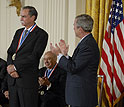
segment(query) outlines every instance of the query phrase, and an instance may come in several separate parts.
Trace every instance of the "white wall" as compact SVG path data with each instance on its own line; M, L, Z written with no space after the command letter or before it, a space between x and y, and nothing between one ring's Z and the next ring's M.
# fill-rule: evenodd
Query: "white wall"
M36 22L38 25L39 26L47 31L49 35L49 38L47 47L46 51L49 50L49 43L52 42L53 44L58 43L60 39L64 39L69 45L69 53L71 56L76 45L79 40L75 38L75 35L73 29L73 25L74 19L77 14L84 13L85 11L85 0L21 0L23 6L26 5L31 5L35 7L37 9L38 13L38 18ZM15 7L9 7L10 1L11 0L0 0L0 57L1 57L6 60L7 54L7 48L8 48L10 44L12 39L15 32L18 28L22 27L19 20L20 20L20 17L17 16ZM41 63L40 66L42 65ZM42 61L41 62L42 64Z

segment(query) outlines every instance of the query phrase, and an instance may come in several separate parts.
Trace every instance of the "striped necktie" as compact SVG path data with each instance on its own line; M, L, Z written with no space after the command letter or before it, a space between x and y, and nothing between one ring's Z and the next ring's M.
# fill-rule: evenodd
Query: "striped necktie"
M51 70L49 69L48 68L46 76L49 77Z
M25 30L24 34L22 38L22 41L24 39L28 31L29 30Z

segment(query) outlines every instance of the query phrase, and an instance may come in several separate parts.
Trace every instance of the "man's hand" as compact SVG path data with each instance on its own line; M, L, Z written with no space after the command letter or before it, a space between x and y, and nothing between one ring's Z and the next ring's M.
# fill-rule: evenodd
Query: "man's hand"
M10 64L12 65L8 65L7 68L7 70L8 74L9 74L15 71L14 65Z
M67 56L69 48L69 45L66 45L65 41L61 39L59 43L60 48L61 52L64 56Z
M44 82L44 78L43 80L40 76L38 80L38 81L40 85L40 86L44 84L45 80Z
M53 46L51 42L50 45L50 49L54 54L59 55L59 53L61 53L65 56L67 56L69 48L69 45L66 45L65 41L64 40L60 40L59 45L59 47L56 43L55 45L56 47Z
M9 99L9 92L7 91L5 91L4 94L7 99Z
M49 86L50 84L50 82L47 77L43 77L43 78L45 81L44 85Z
M54 54L59 55L60 52L61 54L61 51L57 44L55 44L56 47L53 46L51 42L50 44L50 49Z
M10 76L14 78L18 78L19 76L14 67L14 65L10 64L12 65L8 65L7 67L7 71L9 75L10 73Z
M10 72L10 76L14 78L19 78L19 76L17 72L15 71L11 73Z
M38 81L40 85L41 87L41 85L48 86L50 85L50 82L47 77L41 77L43 78L39 77L39 81Z

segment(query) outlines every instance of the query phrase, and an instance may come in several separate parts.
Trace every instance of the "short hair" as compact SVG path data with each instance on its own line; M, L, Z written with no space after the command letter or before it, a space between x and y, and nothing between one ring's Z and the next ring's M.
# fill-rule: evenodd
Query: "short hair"
M38 13L36 9L32 6L25 6L21 9L29 9L29 15L32 16L34 15L35 17L34 21L37 19Z
M91 16L90 16L86 14L82 14L80 15L79 15L75 18L77 19L76 24L78 28L80 27L86 32L91 32L93 28L93 24L94 22Z
M44 56L48 54L50 54L51 58L55 61L57 61L57 55L55 54L51 51L47 51Z

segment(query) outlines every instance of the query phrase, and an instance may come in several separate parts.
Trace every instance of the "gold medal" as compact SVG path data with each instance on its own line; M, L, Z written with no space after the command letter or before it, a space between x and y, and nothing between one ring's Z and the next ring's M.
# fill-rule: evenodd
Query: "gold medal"
M13 60L15 60L16 54L15 52L12 57Z
M44 95L44 91L42 91L41 90L40 95Z

